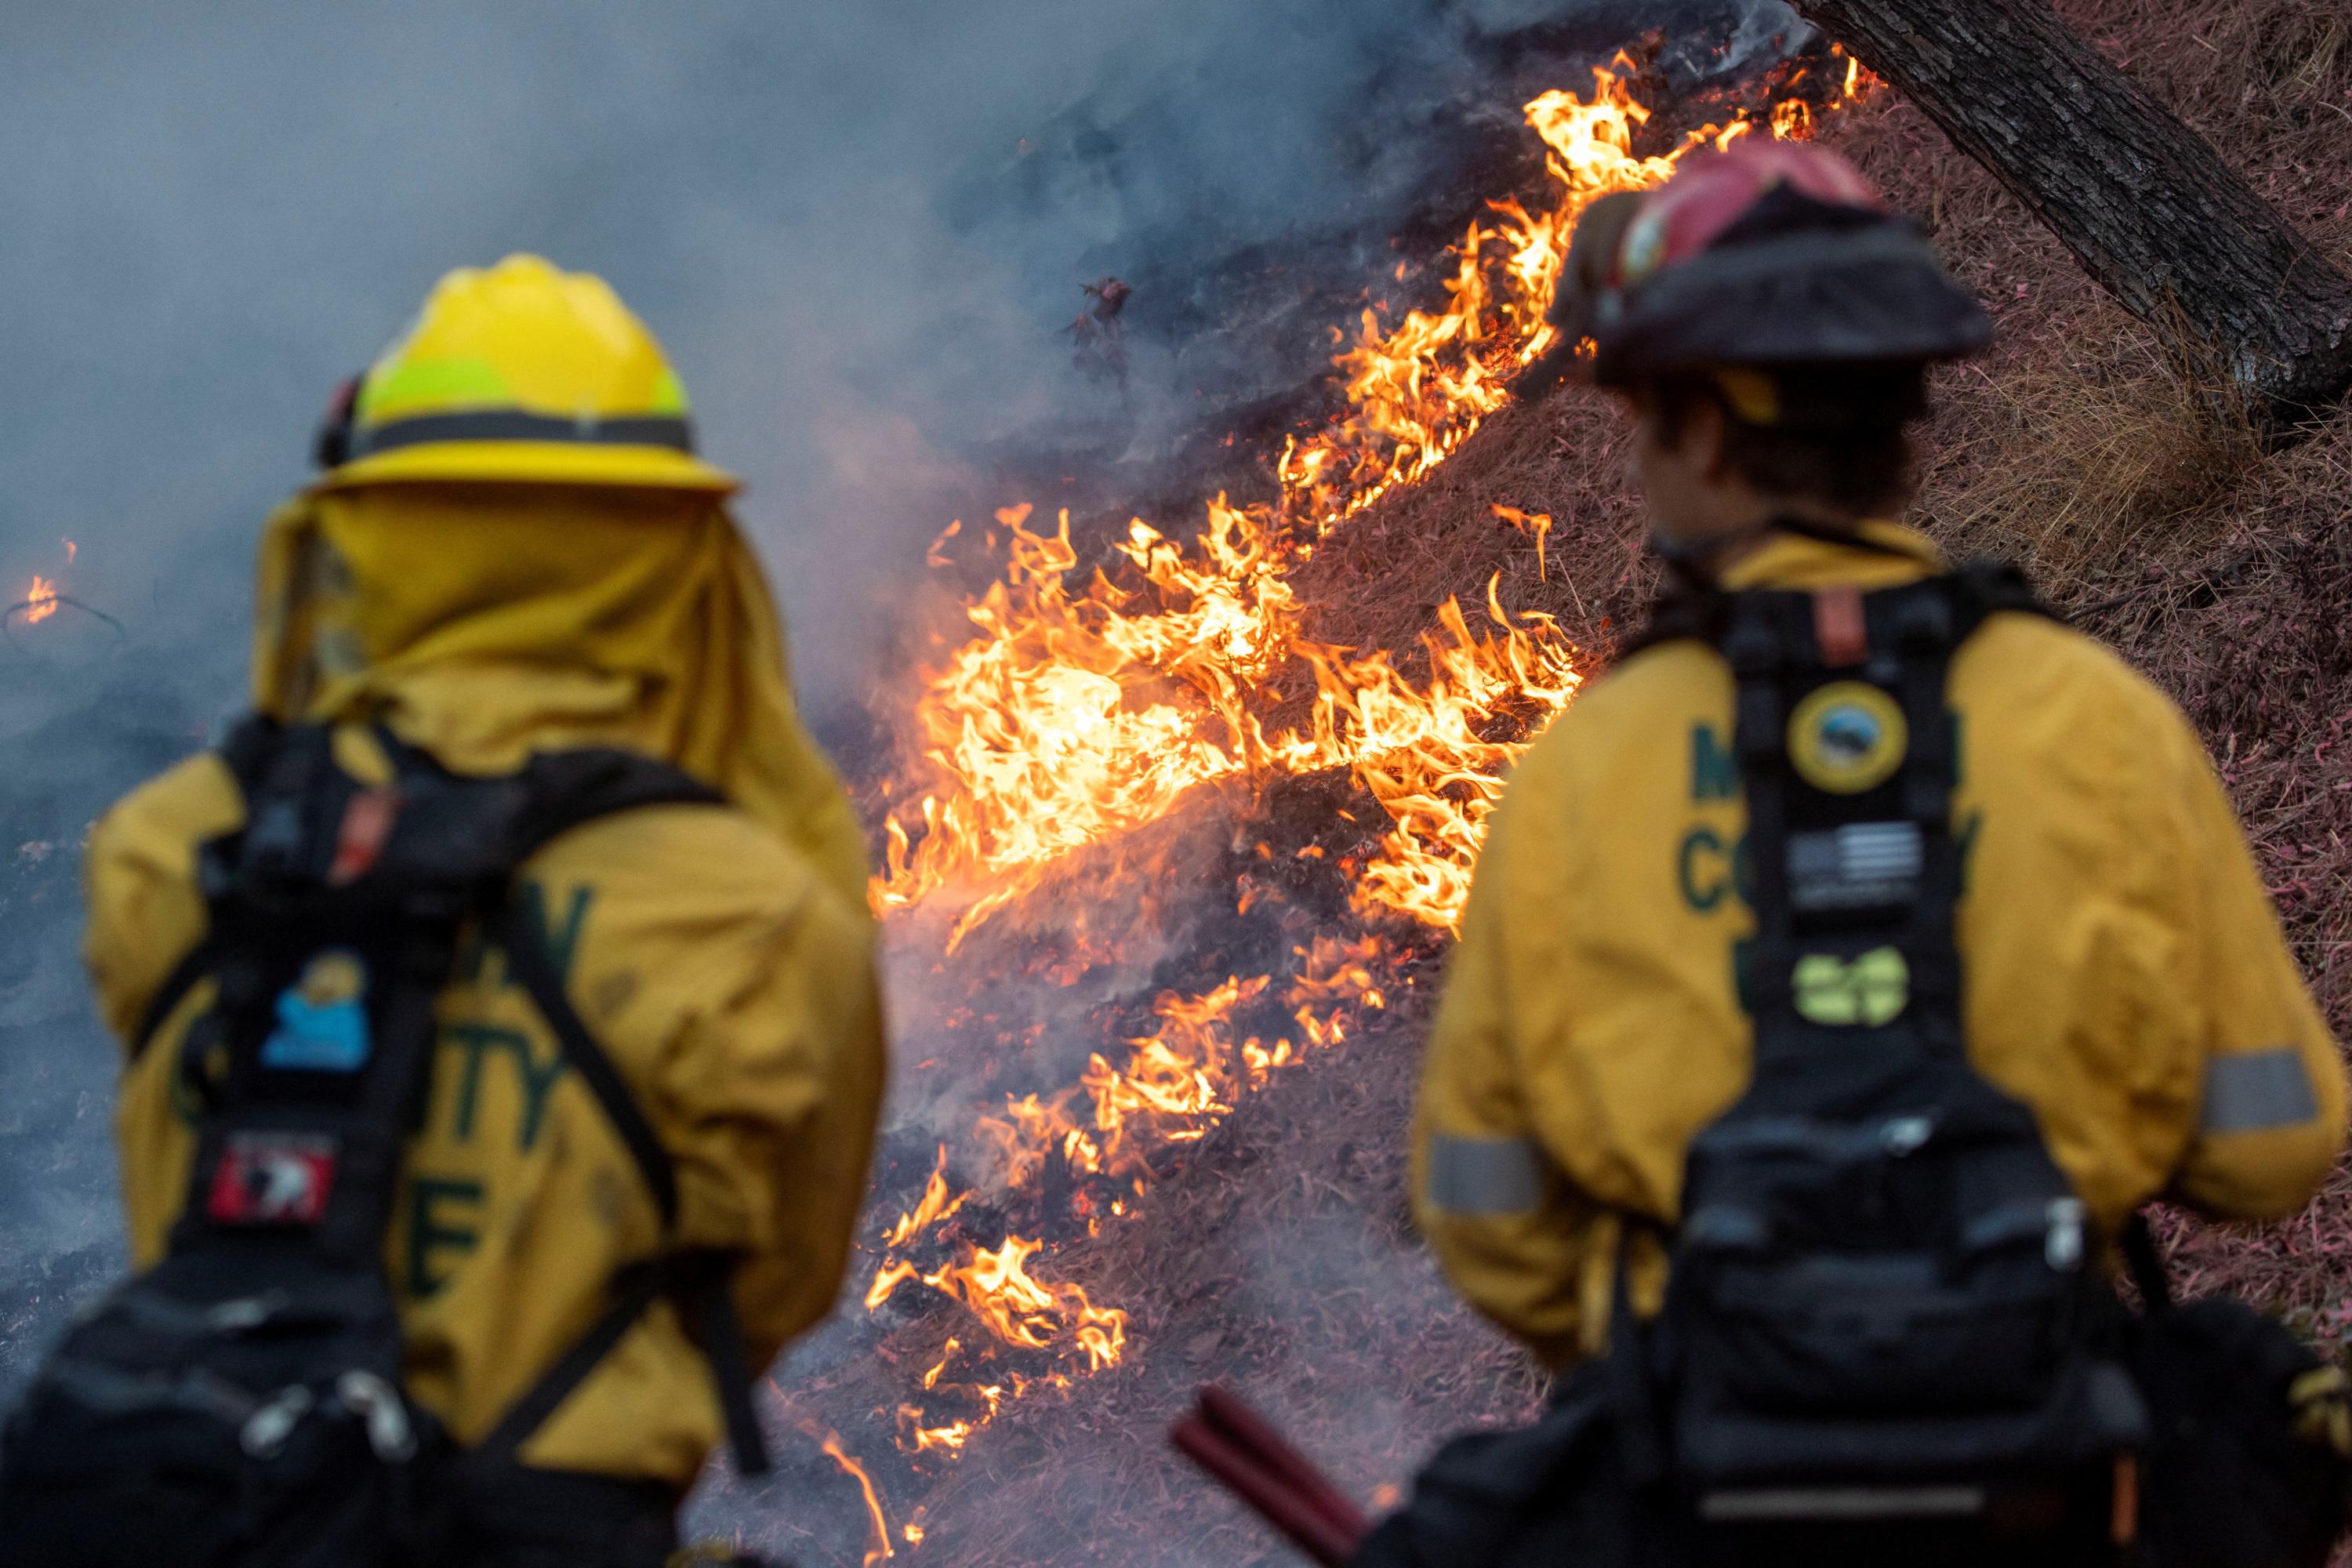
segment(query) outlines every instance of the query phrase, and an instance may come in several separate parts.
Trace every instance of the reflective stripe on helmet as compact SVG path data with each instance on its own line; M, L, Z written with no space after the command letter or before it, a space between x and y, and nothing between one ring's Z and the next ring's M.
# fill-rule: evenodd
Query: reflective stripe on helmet
M502 373L487 359L477 356L446 356L425 359L390 358L364 374L353 405L354 418L392 420L420 410L493 406L518 403L516 391Z
M422 416L354 429L350 441L350 458L430 443L456 441L522 441L662 447L690 454L695 450L690 422L683 417L644 416L579 420L512 410L487 410Z

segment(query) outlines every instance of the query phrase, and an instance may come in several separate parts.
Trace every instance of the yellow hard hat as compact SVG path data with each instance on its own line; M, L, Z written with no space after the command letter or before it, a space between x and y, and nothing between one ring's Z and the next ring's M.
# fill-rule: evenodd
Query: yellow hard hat
M687 395L654 336L601 278L562 271L541 258L519 253L487 269L458 268L439 280L414 323L340 399L319 444L327 488L409 480L487 480L630 485L730 491L740 481L695 457Z

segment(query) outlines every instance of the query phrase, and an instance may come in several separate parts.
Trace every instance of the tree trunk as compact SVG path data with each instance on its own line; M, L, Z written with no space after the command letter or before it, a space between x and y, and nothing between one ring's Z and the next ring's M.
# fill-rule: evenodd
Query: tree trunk
M2053 231L2097 282L2137 316L2176 341L2184 326L2196 345L2218 353L2265 425L2281 433L2352 391L2352 282L2156 99L2068 29L2046 0L1795 0L1802 13L1927 111L1958 145L1987 166Z

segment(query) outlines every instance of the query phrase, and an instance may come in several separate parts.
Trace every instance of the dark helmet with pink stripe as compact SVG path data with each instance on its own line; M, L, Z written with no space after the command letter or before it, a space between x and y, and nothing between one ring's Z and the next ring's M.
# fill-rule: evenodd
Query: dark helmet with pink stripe
M1890 370L1966 356L1986 346L1993 331L1987 311L1948 272L1918 226L1888 209L1881 196L1847 160L1824 147L1788 142L1746 142L1727 151L1696 155L1667 183L1653 191L1605 196L1587 209L1579 222L1553 316L1564 336L1594 340L1593 380L1605 386L1677 377L1716 378L1725 370L1777 371L1846 366Z

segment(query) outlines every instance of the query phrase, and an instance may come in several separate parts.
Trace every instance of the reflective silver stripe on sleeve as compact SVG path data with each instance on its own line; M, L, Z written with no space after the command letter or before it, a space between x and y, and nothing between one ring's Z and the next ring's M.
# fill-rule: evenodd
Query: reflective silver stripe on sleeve
M2207 1133L2243 1132L2305 1124L2316 1120L2319 1108L2299 1052L2291 1046L2260 1051L2214 1056L2209 1060L2205 1079L2201 1130Z
M1544 1189L1542 1152L1532 1141L1523 1138L1485 1139L1433 1135L1427 1151L1426 1197L1431 1209L1452 1215L1491 1215L1533 1212L1540 1207Z

